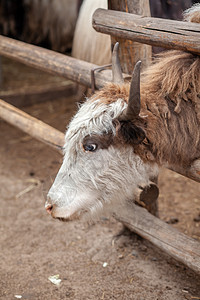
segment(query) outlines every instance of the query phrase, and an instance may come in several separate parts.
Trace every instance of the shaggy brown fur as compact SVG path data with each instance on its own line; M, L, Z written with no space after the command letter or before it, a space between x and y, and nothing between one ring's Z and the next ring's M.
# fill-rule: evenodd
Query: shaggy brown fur
M200 57L179 51L169 51L160 55L152 66L142 75L141 92L141 108L140 117L131 121L145 132L146 138L138 145L133 144L136 153L140 155L144 161L150 160L155 161L161 165L188 167L196 159L200 157L200 62ZM98 92L93 96L92 100L101 99L101 102L108 104L121 98L128 102L129 88L128 84L121 85L109 84L105 88Z
M117 125L117 137L124 136L123 142L131 143L131 136L135 136L132 143L135 153L139 154L144 161L156 161L159 165L189 167L195 159L200 158L200 57L193 54L175 50L171 50L159 55L154 62L141 76L141 108L140 115L135 119L123 124L119 125L120 120ZM119 85L113 84L109 84L103 89L95 94L91 100L101 99L101 102L108 104L121 98L128 102L129 88L128 84ZM143 129L146 137L137 145L135 138L139 131L134 134L130 134L130 130L135 130L135 128ZM200 17L200 4L189 11L191 21L194 14L197 21L197 10Z
M166 95L166 91L156 88L162 84L162 78L156 78L152 77L152 86L149 78L147 85L150 89L146 88L144 81L141 86L141 108L140 117L132 121L137 127L142 128L145 133L146 137L139 145L135 145L135 142L133 142L135 153L139 154L144 161L155 161L159 164L173 166L178 165L184 167L188 167L195 159L200 157L200 123L197 114L196 108L200 101L199 97L194 101L190 97L182 99L179 105L180 109L177 113L176 109L177 105L176 100L179 96L177 92L177 98L174 90L171 90L175 97L172 99ZM109 84L95 95L91 100L101 99L101 102L108 104L121 98L128 102L129 88L129 84L121 85ZM194 93L192 87L190 94ZM169 71L168 66L165 69Z
M158 163L163 164L188 166L195 159L200 157L200 68L200 57L196 56L192 54L179 51L170 51L161 54L154 64L144 73L141 86L142 108L143 113L148 115L147 121L146 134L152 145L152 151Z
M101 99L101 103L108 104L109 104L116 101L121 98L122 99L124 99L127 103L128 101L130 85L128 83L121 85L120 84L108 83L104 88L99 91L98 91L92 96L91 101L96 101L97 99Z
M169 98L175 105L175 112L179 113L181 110L181 103L184 101L190 101L190 100L194 103L197 114L200 114L199 107L200 87L200 57L189 53L182 52L182 51L173 50L160 54L151 67L147 69L143 75L142 86L143 94L147 89L148 94L152 94L156 96L154 101L158 102L160 106L163 99ZM165 100L162 104L165 105Z

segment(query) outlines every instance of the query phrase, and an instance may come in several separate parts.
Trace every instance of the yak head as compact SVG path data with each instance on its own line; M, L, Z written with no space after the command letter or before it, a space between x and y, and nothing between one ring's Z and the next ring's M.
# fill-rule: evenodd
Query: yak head
M48 194L48 199L46 203L46 209L53 217L62 220L70 220L84 215L91 216L97 216L103 211L112 211L113 207L117 206L122 208L126 201L133 201L138 193L138 188L150 185L151 179L156 177L158 172L157 165L152 161L142 159L139 150L141 145L145 143L145 118L140 115L140 61L136 65L132 77L131 84L124 83L118 56L118 43L114 46L112 62L113 76L113 83L109 84L90 98L81 106L69 125L65 136L64 157L62 165Z

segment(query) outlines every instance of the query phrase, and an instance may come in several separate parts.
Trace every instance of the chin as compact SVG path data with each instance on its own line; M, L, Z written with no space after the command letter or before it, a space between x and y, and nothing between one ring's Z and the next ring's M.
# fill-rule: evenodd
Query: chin
M52 210L51 215L54 219L57 219L63 222L67 222L81 219L82 217L82 215L84 215L88 213L89 212L85 210L75 211L65 208L57 208Z

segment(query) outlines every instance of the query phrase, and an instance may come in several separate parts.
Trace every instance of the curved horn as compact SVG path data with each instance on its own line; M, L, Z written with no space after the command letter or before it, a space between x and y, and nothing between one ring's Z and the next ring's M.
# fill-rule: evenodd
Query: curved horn
M112 70L113 82L116 83L122 83L124 82L122 74L121 65L120 67L119 52L118 54L119 48L119 43L117 42L114 46L112 56Z
M126 121L131 120L138 116L140 112L140 71L141 61L138 61L135 66L134 69L132 76L130 87L129 98L127 107L120 118L120 120L122 120Z

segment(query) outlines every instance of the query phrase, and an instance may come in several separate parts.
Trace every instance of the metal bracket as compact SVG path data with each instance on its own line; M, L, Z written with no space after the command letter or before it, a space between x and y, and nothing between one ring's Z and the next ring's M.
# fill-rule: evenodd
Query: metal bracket
M108 65L99 66L101 67L96 67L92 69L91 70L91 85L92 93L96 92L95 91L95 71L101 71L106 69L107 68L112 66L112 64L106 64Z

